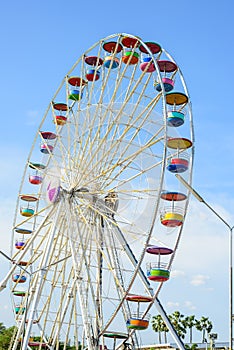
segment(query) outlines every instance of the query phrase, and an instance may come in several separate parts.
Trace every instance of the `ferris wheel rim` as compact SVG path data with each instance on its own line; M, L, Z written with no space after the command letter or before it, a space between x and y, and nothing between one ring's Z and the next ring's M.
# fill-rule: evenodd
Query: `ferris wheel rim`
M87 55L84 60L84 57L90 49L89 48L78 60L66 76L52 99L39 127L36 137L31 149L21 184L18 200L17 209L18 210L20 200L24 198L30 202L35 197L30 194L25 195L23 191L23 187L28 167L38 171L45 170L46 177L53 176L52 168L47 165L52 163L54 170L62 173L61 179L50 187L48 186L49 190L58 190L53 193L53 198L49 204L49 205L57 205L57 202L66 198L67 203L76 197L76 201L80 203L81 207L79 214L81 219L85 220L86 213L84 209L86 205L92 212L92 216L103 216L103 221L108 228L108 230L117 231L122 225L116 223L117 221L112 217L111 219L111 213L116 213L114 209L107 216L102 209L105 201L105 197L109 192L105 191L105 187L100 187L101 190L98 191L97 188L90 188L86 185L89 184L89 179L87 176L87 181L82 183L85 185L79 185L76 181L72 183L70 187L64 187L65 182L62 178L68 178L71 171L58 166L60 160L63 164L76 167L78 163L72 161L72 153L67 152L65 148L64 136L62 133L62 126L56 127L55 133L48 134L47 129L43 130L42 126L46 120L49 110L54 107L56 111L62 111L73 118L73 109L75 104L81 105L82 102L76 100L73 104L68 105L68 101L64 102L56 102L56 99L60 92L60 89L70 83L74 87L85 87L89 84L83 79L71 74L76 67L80 62L87 61ZM119 152L117 142L113 144L114 137L109 139L107 131L109 126L114 124L110 117L111 113L107 120L108 121L106 129L99 122L96 127L91 119L91 126L87 127L85 130L89 136L85 136L85 131L83 137L87 139L83 145L87 152L83 154L82 162L86 156L90 157L89 161L97 171L101 169L101 174L107 172L109 177L104 184L110 186L110 179L114 183L118 177L123 175L125 169L131 165L132 169L131 168L132 173L128 180L124 179L120 180L120 185L125 186L128 182L133 184L135 179L141 178L144 184L145 173L149 172L152 170L149 165L145 172L144 167L139 171L139 164L135 164L134 161L138 160L138 156L143 154L151 160L153 146L155 141L152 135L151 139L148 132L148 135L145 128L144 130L145 134L140 137L148 137L148 143L145 148L140 149L140 147L136 142L136 146L131 143L131 137L135 142L137 139L137 127L144 126L147 124L148 119L146 109L141 111L138 103L136 109L128 107L125 107L127 111L133 112L137 110L141 112L144 117L138 119L138 126L135 128L129 123L130 119L125 123L118 123L118 115L120 115L124 109L120 107L120 111L114 112L110 109L116 119L115 126L116 129L112 128L113 135L116 136L124 130L123 135L129 137L127 143L122 135L119 141L123 143L120 154L124 155L124 160L121 165L126 164L126 167L123 171L119 169L116 175L115 172L118 167L120 168L120 161L119 159L115 165L116 157L112 156L106 159L108 152L105 148L105 146L109 146L109 153L115 146L116 152ZM162 91L161 95L162 99L162 107L163 121L161 125L161 132L162 136L160 142L164 143L163 150L161 150L161 161L155 164L155 168L161 166L159 185L157 189L159 193L163 192L163 186L164 174L166 169L167 151L168 128L166 123L167 115L167 94L164 89L164 87L160 73L160 66L158 66L156 59L152 56L152 61L154 62L159 81L162 87ZM135 279L139 275L144 280L142 269L141 265L146 253L146 249L149 245L155 224L156 219L158 215L160 199L157 199L152 215L150 224L145 234L144 241L141 252L137 257L133 271L133 276L123 294L122 292L122 298L116 308L116 314L125 302L126 298L130 291ZM31 161L31 157L33 153L38 135L48 142L48 140L54 140L60 149L60 156L54 161L53 149L50 149L47 144L45 148L49 158L45 164ZM130 38L140 42L141 52L151 55L151 48L154 42L144 42L139 38L130 34L120 33L122 34L114 34L98 41L98 44L103 47L103 43L109 40L117 37L117 44L123 38L129 37ZM103 133L104 137L104 142L100 141L99 145L95 145L95 137L91 142L91 135L96 134L94 132ZM94 107L92 106L83 110L83 114L89 118L91 114L90 109L96 108L96 111L101 111L101 104L97 104L98 107ZM32 230L25 228L20 228L20 226L15 219L14 227L18 226L18 233L29 231L35 232L35 225ZM126 196L135 192L134 190L127 188L127 190L123 187L123 191L119 191L119 195ZM101 334L106 334L111 323L111 317L103 327ZM114 47L115 55L120 52L120 46L112 44L108 46L107 52L109 53L110 47ZM72 143L72 137L77 137L77 133L67 137L67 145L74 147ZM186 90L186 92L179 95L187 97L186 103L190 104L190 100ZM162 285L157 289L154 295L150 295L149 298L154 298L157 296ZM148 196L146 189L138 191L143 196ZM72 131L72 123L76 123L73 121L67 124L67 129ZM96 174L94 180L98 182L101 177L100 174ZM41 211L39 210L34 213L36 219L40 216ZM96 59L90 59L87 63L101 61ZM128 148L131 149L131 146L133 150L130 157L128 154ZM94 158L99 156L102 157L93 163ZM41 199L44 196L42 192L38 192ZM25 223L27 224L30 219L25 219L22 224ZM65 157L69 157L69 163L66 163ZM91 93L94 85L92 82L90 89ZM117 187L117 185L111 189L112 193ZM111 107L115 107L117 111L116 106L112 102ZM101 58L99 52L98 55L93 57ZM104 115L108 116L108 112L104 111ZM97 193L101 197L97 201ZM99 149L104 153L100 156ZM122 218L119 214L119 221L121 222ZM110 68L107 74L111 75ZM178 240L175 247L177 248L179 241ZM124 75L122 75L120 79L124 79ZM101 249L101 255L104 255L103 251ZM85 261L85 257L83 254L82 256ZM129 250L129 254L131 255L131 250ZM132 40L128 41L124 40L128 43ZM95 74L93 78L97 78ZM147 150L151 150L148 154ZM89 169L88 165L85 169ZM77 178L78 174L74 174ZM63 220L63 218L59 218L59 220ZM133 224L132 228L136 228ZM119 82L116 82L117 87ZM138 231L143 232L143 229ZM143 100L143 93L141 97ZM193 143L191 140L191 147ZM14 245L12 241L12 248ZM150 289L148 286L148 293ZM190 168L190 174L192 169ZM152 44L150 47L149 43ZM91 148L92 150L92 156L91 153ZM100 112L100 117L102 116Z

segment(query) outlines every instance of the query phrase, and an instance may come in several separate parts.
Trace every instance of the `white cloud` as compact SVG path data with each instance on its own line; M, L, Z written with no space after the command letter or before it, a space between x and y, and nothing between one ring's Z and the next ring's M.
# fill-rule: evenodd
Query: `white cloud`
M185 301L184 304L184 306L190 310L196 310L196 305L195 307L191 301Z
M174 309L179 307L180 306L179 302L175 302L169 301L167 303L167 307L169 308L173 308Z
M207 280L209 280L209 277L204 275L198 274L200 275L197 275L193 276L190 282L190 284L195 285L193 286L198 286L206 284Z
M183 277L185 276L185 272L181 270L172 270L170 275L172 278Z
M207 203L214 211L213 213L206 205L199 202L192 197L190 202L188 215L191 217L196 216L198 217L198 225L200 221L203 224L207 222L207 221L214 224L221 224L224 232L226 231L226 229L224 225L215 213L216 212L220 217L226 221L231 224L234 220L233 216L230 211L227 210L234 204L232 199L226 197L221 194L220 193L220 198L215 197L208 201L207 199ZM223 205L219 204L218 203L223 203L221 204Z
M196 310L196 306L190 301L181 302L177 301L167 301L166 305L169 309L173 309L173 310L185 308L191 310Z

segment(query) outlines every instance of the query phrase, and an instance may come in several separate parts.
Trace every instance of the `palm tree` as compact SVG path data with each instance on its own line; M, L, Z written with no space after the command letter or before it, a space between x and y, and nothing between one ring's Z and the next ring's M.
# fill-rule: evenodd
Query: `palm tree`
M158 339L160 345L162 343L161 334L163 332L165 332L165 328L167 328L161 316L162 315L156 315L158 316L153 316L151 323L152 325L152 329L156 332L158 333Z
M192 341L192 331L193 327L197 324L197 320L195 319L195 315L190 315L192 316L187 316L183 321L183 326L184 324L185 328L189 328L189 342L191 345Z
M211 331L213 327L211 321L209 321L208 317L201 317L201 319L196 321L196 325L195 325L197 330L202 331L202 343L206 342L206 335L208 335Z
M184 338L185 338L186 331L186 327L184 325L184 315L182 315L179 311L175 311L172 315L169 315L169 320L170 318L171 322L179 337Z
M167 342L167 334L169 331L168 327L167 326L163 320L162 327L162 331L164 334L164 339L165 345Z

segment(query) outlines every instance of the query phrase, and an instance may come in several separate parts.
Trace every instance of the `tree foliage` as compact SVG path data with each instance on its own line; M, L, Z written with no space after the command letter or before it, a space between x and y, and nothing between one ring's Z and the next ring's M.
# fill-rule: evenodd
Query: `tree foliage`
M154 316L152 320L152 327L154 331L158 333L158 340L161 345L162 340L161 335L163 332L164 334L165 344L167 341L166 334L168 331L168 329L161 316L159 315L155 316Z
M202 332L202 343L206 342L207 338L213 327L212 322L208 318L203 316L200 320L196 319L195 315L185 316L178 311L175 312L168 316L171 323L180 338L184 339L188 333L188 342L192 345L193 330L195 329ZM162 331L165 335L165 344L166 342L166 334L168 331L168 329L161 316L162 315L157 315L153 317L151 322L152 328L155 332L157 332L159 337L158 340L161 345L162 339L161 335Z
M184 321L184 315L179 312L180 311L176 311L171 315L169 315L169 318L171 322L179 337L181 337L183 339L185 338L186 330L185 324Z
M13 335L15 330L15 326L9 327L11 328L6 328L1 322L0 325L0 350L5 350L9 348L11 341L11 339Z
M185 327L189 329L189 343L192 343L192 334L193 336L192 331L195 326L196 327L197 322L198 322L195 317L195 315L190 315L192 316L186 316L184 320L184 323Z
M209 317L201 317L201 319L199 320L197 320L196 325L195 324L197 330L202 331L202 343L207 342L207 336L211 331L213 327L212 323L211 322L208 318Z

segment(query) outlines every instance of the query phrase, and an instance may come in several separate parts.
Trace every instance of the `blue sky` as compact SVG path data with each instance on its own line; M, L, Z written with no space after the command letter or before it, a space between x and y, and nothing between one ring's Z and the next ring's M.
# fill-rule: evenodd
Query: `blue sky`
M174 58L182 70L192 99L195 134L195 159L193 181L194 188L232 225L234 224L233 206L234 162L233 118L232 103L234 98L233 73L234 52L233 43L233 16L234 6L232 1L225 0L221 2L203 1L143 1L93 2L42 0L38 2L29 1L19 2L14 0L2 3L0 16L1 50L0 63L1 89L1 133L0 141L1 157L0 190L0 236L3 251L9 252L11 228L14 215L15 202L25 162L40 121L53 95L64 76L81 54L98 40L111 34L124 32L139 36L146 41L155 41L161 44ZM159 297L169 313L178 310L187 315L194 314L198 317L208 316L213 323L220 341L228 340L228 230L206 207L192 198L184 231L184 238L175 260L173 278L165 285ZM3 301L0 306L1 321L9 325L14 322L10 315L8 291L4 291L0 297ZM1 257L1 278L7 269L7 262Z

